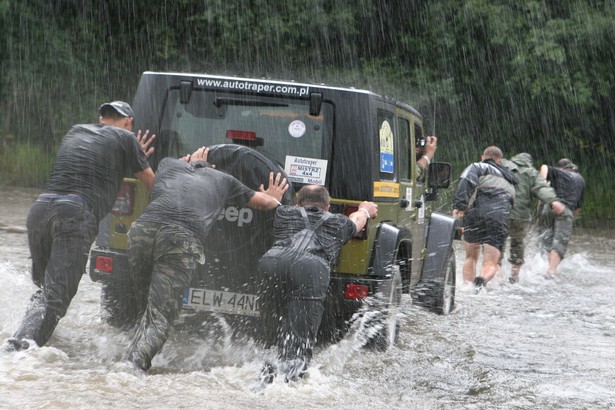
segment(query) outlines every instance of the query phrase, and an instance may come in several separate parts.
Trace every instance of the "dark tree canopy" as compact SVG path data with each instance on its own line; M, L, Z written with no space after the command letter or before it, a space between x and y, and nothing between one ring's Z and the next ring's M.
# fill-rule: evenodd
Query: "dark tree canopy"
M294 80L366 88L411 103L426 116L429 131L434 129L448 148L439 150L440 158L460 165L474 160L486 144L498 144L508 156L527 150L538 160L551 163L565 155L605 178L612 176L615 157L615 23L615 2L578 0L513 2L500 0L445 0L428 2L420 0L302 0L270 1L178 0L170 3L141 0L0 0L0 148L12 141L53 148L71 124L96 120L95 107L102 101L112 99L132 99L140 73L146 70L201 72Z

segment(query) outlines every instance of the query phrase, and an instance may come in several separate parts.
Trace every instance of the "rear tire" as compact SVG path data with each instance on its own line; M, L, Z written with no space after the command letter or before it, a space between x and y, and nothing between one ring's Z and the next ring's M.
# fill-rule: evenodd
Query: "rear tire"
M134 326L137 320L137 310L136 301L130 285L127 281L119 283L103 283L101 291L101 316L103 320L110 325L116 327L123 329L128 329Z

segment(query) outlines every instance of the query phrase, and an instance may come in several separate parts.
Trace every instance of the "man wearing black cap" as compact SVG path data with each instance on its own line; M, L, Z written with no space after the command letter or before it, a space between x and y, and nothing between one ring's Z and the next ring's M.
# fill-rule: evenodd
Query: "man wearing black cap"
M77 291L80 280L84 272L90 248L97 234L99 221L111 210L124 177L134 174L151 192L154 176L145 152L155 136L148 137L149 131L136 136L132 131L134 116L132 108L125 102L116 101L103 104L98 109L100 116L98 124L81 124L73 126L63 139L58 151L52 172L42 193L33 204L27 218L28 238L32 261L32 280L39 288L32 297L30 305L18 329L5 345L9 351L28 348L31 340L41 347L47 342ZM147 155L151 154L151 147Z
M567 158L563 158L558 161L557 168L546 165L541 166L540 173L552 186L561 202L565 205L565 210L556 217L544 207L540 216L541 226L544 230L543 235L544 244L548 253L548 270L544 276L548 279L552 279L556 273L558 266L565 254L572 231L575 216L579 214L582 206L585 186L584 178L578 172L578 167Z

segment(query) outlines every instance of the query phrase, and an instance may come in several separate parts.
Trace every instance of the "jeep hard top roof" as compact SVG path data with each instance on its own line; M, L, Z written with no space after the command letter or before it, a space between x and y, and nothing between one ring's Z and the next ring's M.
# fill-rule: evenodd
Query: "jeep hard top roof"
M318 84L312 83L302 83L291 80L277 80L242 77L221 75L189 73L165 72L145 71L141 76L148 76L181 77L181 80L199 79L212 79L224 81L256 83L260 83L264 85L272 84L285 85L295 87L304 87L327 90L333 90L354 93L365 94L384 99L388 102L397 106L402 109L410 111L417 116L422 117L420 113L408 104L395 99L394 98L381 95L368 90L351 87L343 87L329 86L322 83Z

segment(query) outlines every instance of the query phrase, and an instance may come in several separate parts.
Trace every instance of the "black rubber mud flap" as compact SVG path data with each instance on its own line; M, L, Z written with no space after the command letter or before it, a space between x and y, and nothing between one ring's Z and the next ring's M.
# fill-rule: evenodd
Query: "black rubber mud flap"
M446 315L450 313L454 307L456 272L455 256L452 244L457 228L458 221L445 215L434 213L431 218L429 232L427 240L427 254L420 281L415 285L412 291L413 304L424 307L433 312Z
M402 289L402 280L399 265L394 265L392 269L392 275L390 279L381 283L377 290L372 311L375 315L373 319L376 331L373 336L366 345L366 347L382 352L386 351L397 343L399 336L399 311L401 307Z
M273 245L273 235L272 231L275 212L255 210L247 207L240 209L227 207L222 215L214 225L209 235L203 241L206 259L205 269L208 273L205 278L200 278L201 283L211 289L223 287L235 292L255 294L256 288L256 267L260 258ZM231 174L250 188L257 191L262 184L266 190L269 183L269 172L280 173L286 178L283 168L252 148L234 144L221 144L209 147L208 161L218 170ZM285 204L293 204L295 196L292 185L290 185L281 202Z

